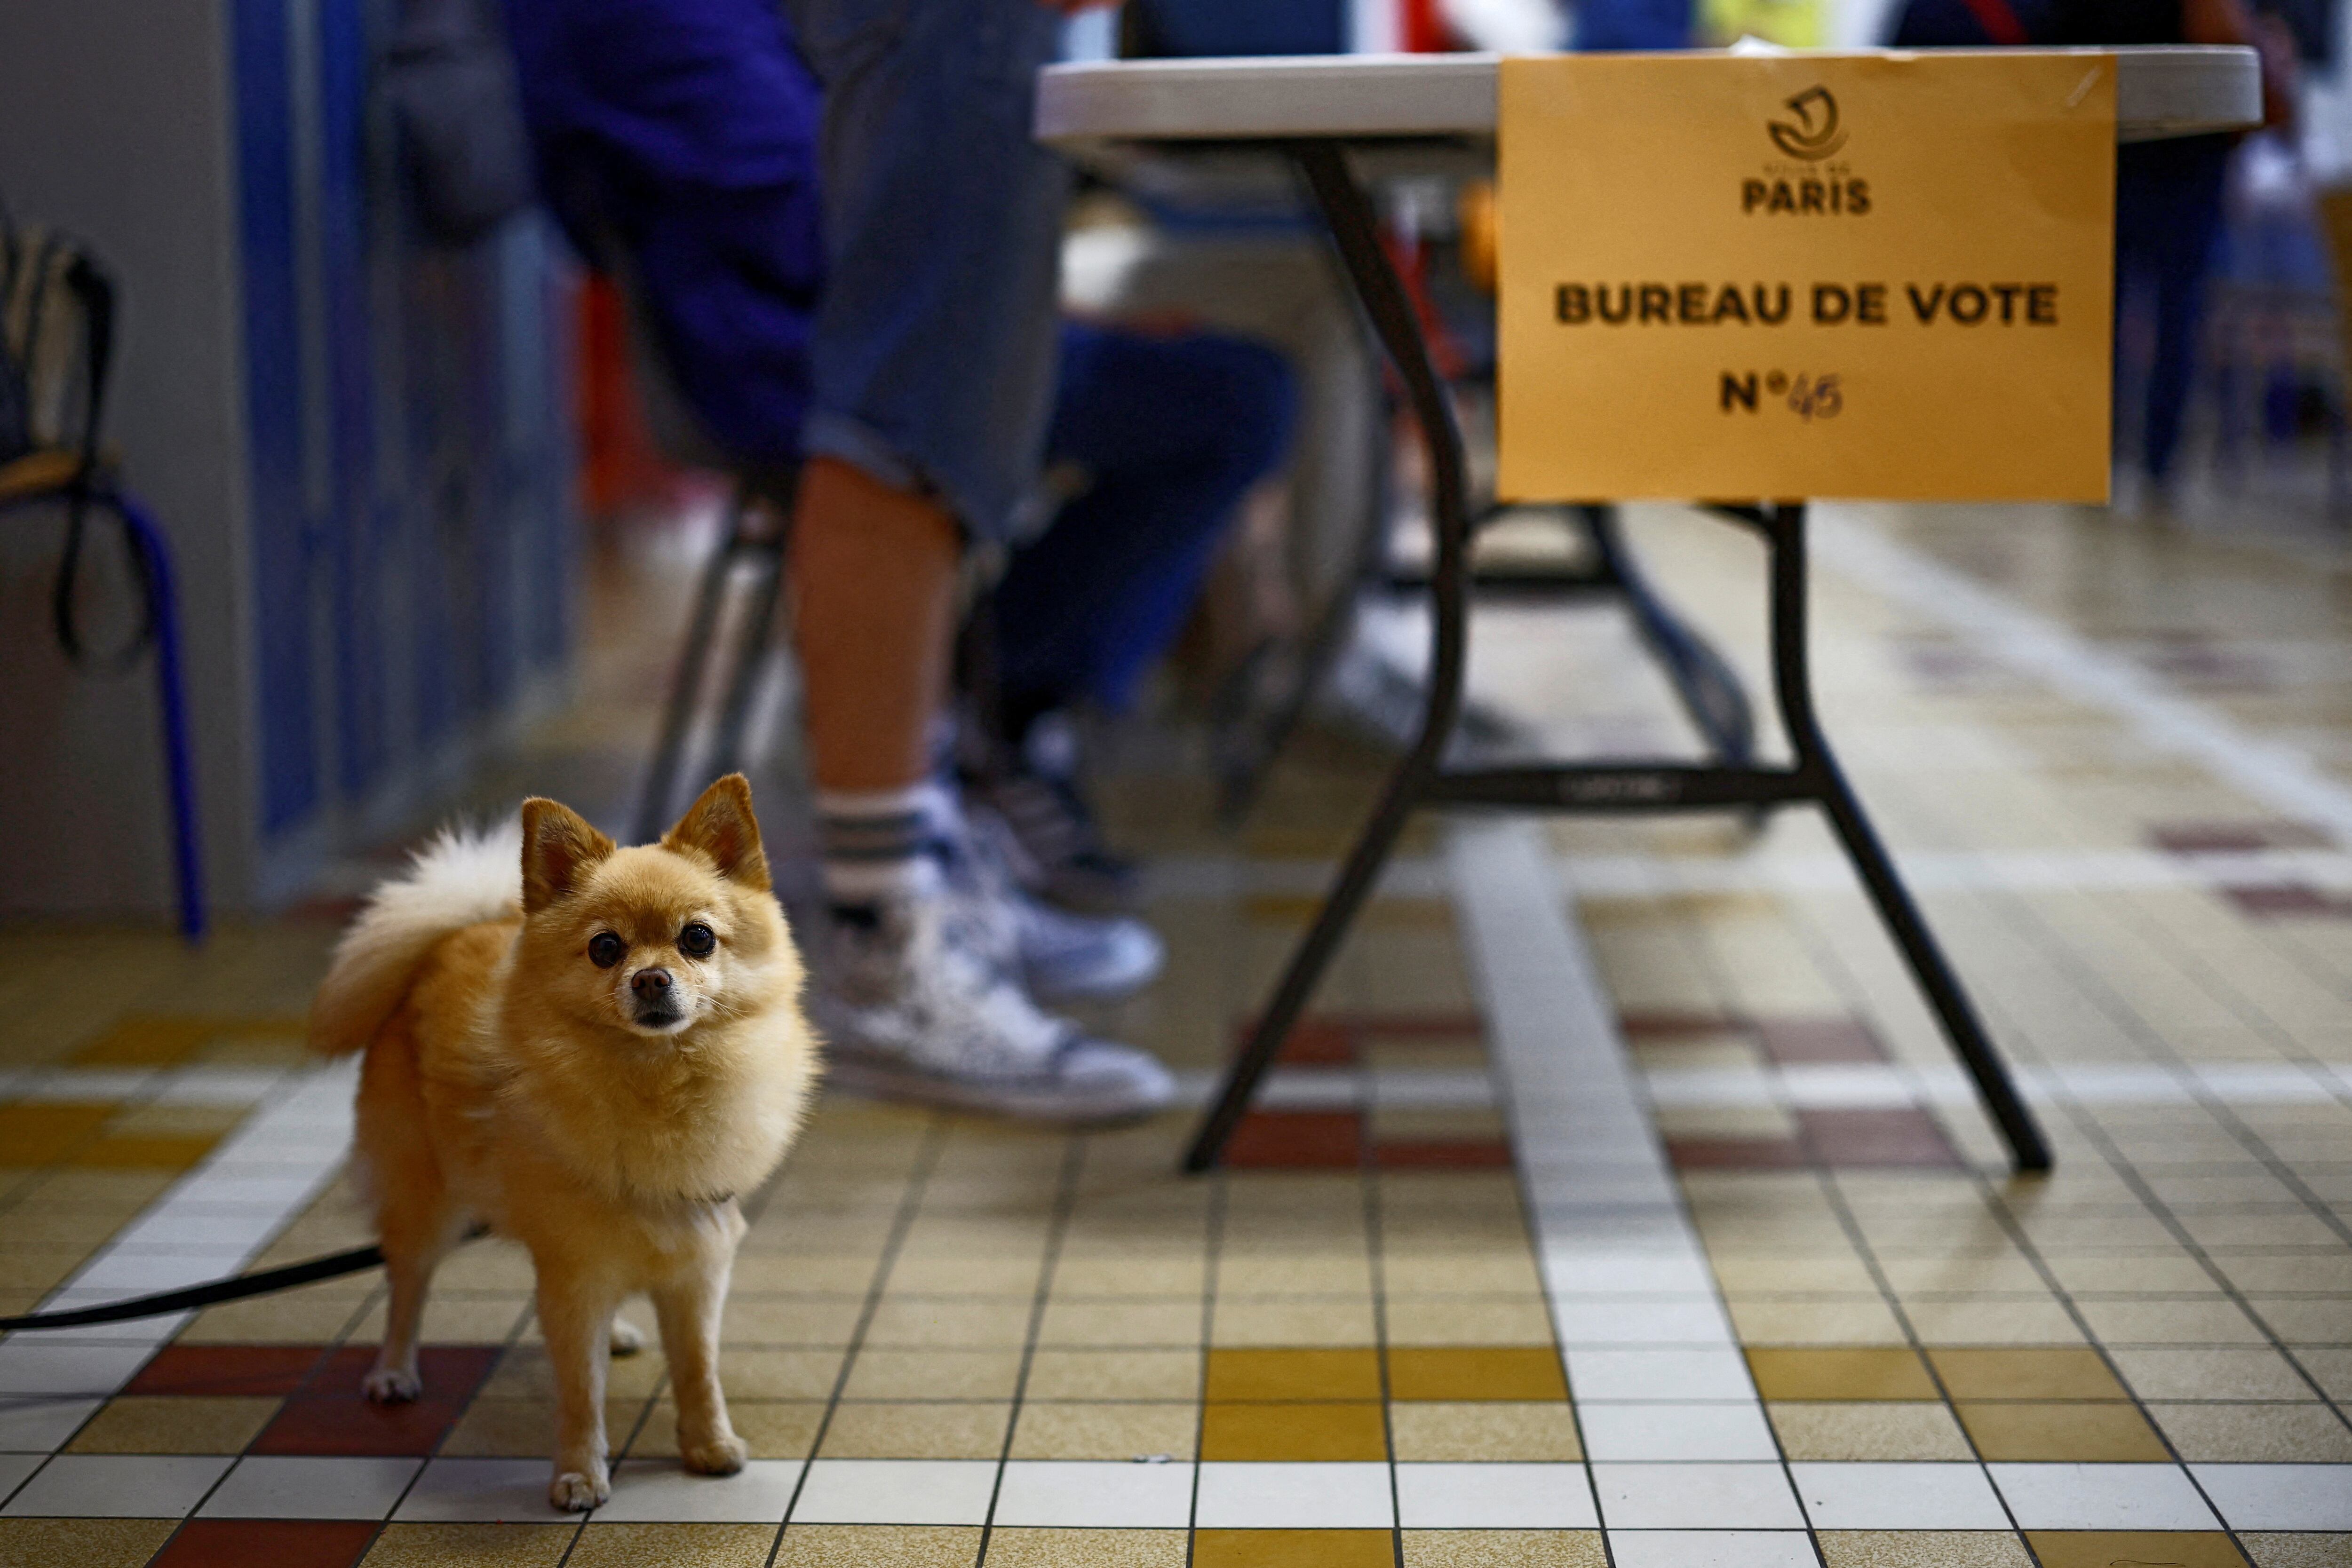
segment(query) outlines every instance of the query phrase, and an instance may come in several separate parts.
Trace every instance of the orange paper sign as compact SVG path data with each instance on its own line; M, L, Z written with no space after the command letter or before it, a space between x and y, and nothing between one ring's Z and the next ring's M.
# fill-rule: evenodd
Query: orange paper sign
M1499 487L1511 499L1708 498L2105 499L2109 462L2115 116L2115 61L2091 54L2019 51L1919 56L1599 56L1507 60L1500 78Z

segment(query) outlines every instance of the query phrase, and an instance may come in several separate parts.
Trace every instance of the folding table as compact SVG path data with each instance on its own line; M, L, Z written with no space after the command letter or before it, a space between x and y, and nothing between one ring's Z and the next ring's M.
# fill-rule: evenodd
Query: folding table
M1821 806L2021 1171L2048 1169L2050 1152L1973 1008L1834 758L1816 716L1807 664L1805 508L1801 502L1708 503L1709 510L1754 528L1768 547L1773 697L1793 756L1788 766L1759 766L1736 756L1698 765L1639 759L1485 768L1447 766L1444 754L1463 705L1474 523L1467 505L1463 441L1416 313L1380 241L1375 210L1349 150L1409 158L1416 149L1480 149L1496 134L1499 56L1477 54L1104 62L1049 67L1040 79L1034 126L1041 141L1076 152L1108 143L1257 147L1286 156L1303 173L1374 331L1403 383L1427 450L1435 549L1429 682L1420 727L1189 1149L1185 1165L1195 1172L1214 1166L1416 808L1453 806L1598 813L1762 810L1805 802ZM2116 50L2118 139L2129 142L2250 128L2261 121L2260 67L2249 48L2169 47Z

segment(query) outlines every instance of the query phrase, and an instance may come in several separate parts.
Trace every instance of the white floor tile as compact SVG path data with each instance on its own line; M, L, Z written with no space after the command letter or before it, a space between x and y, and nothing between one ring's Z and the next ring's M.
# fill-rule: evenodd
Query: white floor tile
M1806 1520L1778 1463L1702 1463L1636 1464L1596 1463L1591 1468L1604 1522L1613 1530L1804 1529Z
M1610 1530L1607 1542L1616 1568L1819 1568L1809 1537L1803 1531L1633 1530Z
M2215 1463L2189 1467L2225 1521L2232 1529L2258 1531L2352 1531L2352 1465Z
M1389 1465L1379 1463L1208 1462L1201 1464L1195 1523L1198 1528L1332 1529L1392 1528L1394 1521Z
M126 1295L180 1289L217 1280L237 1272L254 1242L247 1241L232 1247L194 1247L167 1253L144 1251L106 1250L70 1279L69 1287L81 1291L113 1291Z
M2175 1465L2157 1463L2105 1464L1999 1463L1987 1467L2021 1527L2029 1530L2211 1530L2220 1527L2212 1513L2199 1496L2187 1473Z
M1631 1252L1588 1252L1548 1246L1543 1249L1541 1263L1547 1285L1555 1297L1633 1294L1683 1295L1712 1299L1716 1284L1706 1262L1682 1248L1668 1255Z
M103 1402L98 1399L21 1397L0 1399L0 1452L28 1452L47 1454L65 1443Z
M1723 1346L1733 1343L1735 1337L1720 1306L1712 1299L1631 1301L1583 1300L1559 1301L1553 1310L1559 1342L1568 1347L1635 1344Z
M1719 1401L1753 1401L1757 1396L1741 1354L1731 1348L1706 1349L1694 1347L1658 1349L1570 1349L1566 1354L1571 1394L1578 1402Z
M26 1395L111 1396L152 1354L150 1346L89 1343L47 1344L19 1337L0 1343L0 1396Z
M0 1514L16 1517L111 1517L178 1518L193 1509L232 1462L227 1457L64 1455L54 1458L18 1490Z
M1780 1454L1759 1406L1752 1401L1737 1403L1668 1405L1581 1403L1578 1408L1587 1458L1595 1461L1667 1461L1671 1460L1778 1461Z
M792 1519L799 1523L870 1523L974 1525L985 1522L998 1468L993 1460L900 1460L820 1459L813 1462Z
M394 1514L397 1521L490 1521L555 1522L563 1518L550 1504L547 1492L553 1473L550 1462L542 1458L438 1458L430 1460Z
M782 1523L803 1469L800 1461L754 1460L733 1477L712 1477L688 1473L674 1460L625 1460L614 1469L612 1497L592 1516L597 1521Z
M1797 1463L1791 1465L1798 1492L1815 1530L2006 1530L2010 1525L2001 1503L1980 1467L1973 1463Z
M1193 1466L1182 1463L1161 1463L1023 1460L1008 1462L999 1487L992 1523L1001 1526L1109 1528L1183 1528L1191 1521Z
M1590 1529L1599 1522L1589 1481L1582 1465L1565 1463L1405 1463L1394 1467L1401 1524L1407 1529Z
M424 1462L415 1458L392 1458L250 1456L239 1460L199 1511L205 1517L285 1519L379 1520L389 1514Z

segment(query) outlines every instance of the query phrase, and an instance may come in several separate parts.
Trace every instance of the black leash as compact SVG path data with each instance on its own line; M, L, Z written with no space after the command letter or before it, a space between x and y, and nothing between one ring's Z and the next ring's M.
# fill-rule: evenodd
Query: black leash
M380 1248L371 1245L271 1270L83 1309L0 1318L0 1332L10 1333L65 1329L160 1316L266 1294L380 1266L384 1260Z

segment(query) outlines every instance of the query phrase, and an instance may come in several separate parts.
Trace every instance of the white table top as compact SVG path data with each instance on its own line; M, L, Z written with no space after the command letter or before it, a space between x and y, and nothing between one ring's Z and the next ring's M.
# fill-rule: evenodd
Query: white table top
M1492 137L1496 128L1499 55L1488 54L1297 57L1120 61L1053 66L1041 76L1035 112L1035 134L1049 145L1151 141ZM2135 141L2251 128L2262 119L2260 69L2254 51L2240 47L2117 48L2118 140Z

